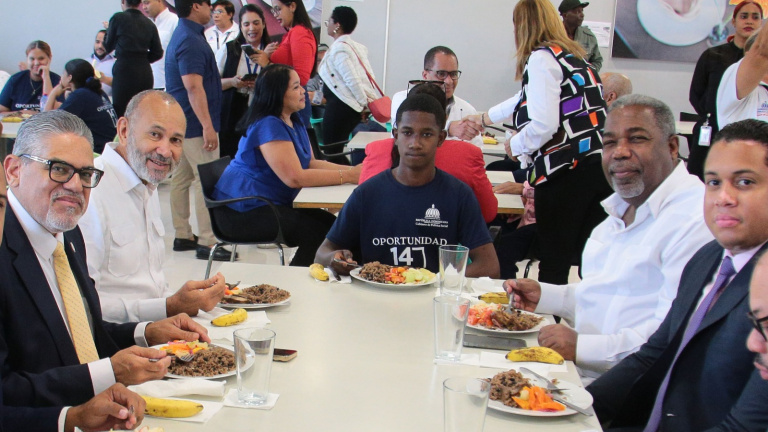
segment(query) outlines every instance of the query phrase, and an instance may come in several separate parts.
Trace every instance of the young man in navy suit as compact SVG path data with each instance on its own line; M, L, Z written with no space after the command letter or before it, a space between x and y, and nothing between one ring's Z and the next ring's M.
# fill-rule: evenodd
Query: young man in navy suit
M702 247L691 259L683 271L677 297L661 326L640 349L586 388L594 397L595 411L606 429L657 431L765 431L768 426L768 387L753 366L754 355L744 344L753 327L746 315L750 310L748 299L749 284L756 263L768 239L768 123L751 119L730 124L718 133L705 164L705 192L704 209L705 221L716 240Z
M77 405L84 402L117 382L127 385L163 378L170 362L164 352L146 347L176 339L209 341L206 330L184 314L151 323L116 324L103 321L98 297L87 271L84 242L77 223L87 207L90 189L98 184L102 172L93 167L92 138L87 126L77 117L61 110L37 114L21 125L12 155L5 157L4 166L9 188L7 193L10 210L6 215L0 255L0 370L5 404L19 406Z

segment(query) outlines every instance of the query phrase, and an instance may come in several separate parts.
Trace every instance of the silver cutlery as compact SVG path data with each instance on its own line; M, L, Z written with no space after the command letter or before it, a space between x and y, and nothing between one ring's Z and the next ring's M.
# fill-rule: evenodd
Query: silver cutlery
M525 367L520 367L519 370L534 376L540 380L546 383L546 390L550 392L561 392L565 390L559 388L550 381L550 380L543 376Z
M530 374L534 376L547 384L546 390L551 393L558 392L562 392L566 390L560 389L549 380L545 377L529 369L524 367L519 367L520 371ZM562 396L552 394L551 396L553 400L558 402L575 411L584 415L588 416L592 416L592 413L568 401L564 400Z
M557 402L562 404L571 409L577 412L586 416L591 416L594 415L590 412L572 403L565 401L562 397L554 395L551 395L552 399Z
M339 263L343 265L355 268L360 268L363 266L362 265L350 263L344 260L336 258L335 259L334 257L333 262Z
M334 268L329 267L331 274L337 281L341 281L341 279L339 275L336 270L332 269Z

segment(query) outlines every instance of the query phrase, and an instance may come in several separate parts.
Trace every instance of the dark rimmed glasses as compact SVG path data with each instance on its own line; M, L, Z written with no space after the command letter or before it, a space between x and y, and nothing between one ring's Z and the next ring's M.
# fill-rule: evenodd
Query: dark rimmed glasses
M427 71L433 72L438 79L443 80L448 77L455 81L459 79L463 71L458 70L452 71L441 70L437 70L425 69Z
M409 94L412 89L417 86L423 84L431 84L439 86L445 93L446 89L445 82L437 80L411 80L408 82L407 93L405 94Z
M83 188L92 188L98 185L104 172L98 169L89 167L78 169L68 163L61 161L48 160L35 156L27 154L23 154L19 156L33 161L48 165L49 176L52 181L63 184L67 183L71 180L75 173L79 175Z
M760 324L768 320L768 316L762 318L758 318L751 312L747 312L747 316L752 324L755 330L761 335L765 342L768 342L768 335L766 335L766 331L764 327Z

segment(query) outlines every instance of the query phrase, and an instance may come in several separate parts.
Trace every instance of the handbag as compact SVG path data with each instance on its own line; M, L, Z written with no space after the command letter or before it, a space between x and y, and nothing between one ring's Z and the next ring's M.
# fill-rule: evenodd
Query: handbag
M355 54L361 66L365 71L368 78L373 87L383 96L368 103L368 108L375 120L381 123L388 123L391 119L391 108L392 102L389 96L385 95L362 62L359 56L352 46L345 42L342 42L349 46Z

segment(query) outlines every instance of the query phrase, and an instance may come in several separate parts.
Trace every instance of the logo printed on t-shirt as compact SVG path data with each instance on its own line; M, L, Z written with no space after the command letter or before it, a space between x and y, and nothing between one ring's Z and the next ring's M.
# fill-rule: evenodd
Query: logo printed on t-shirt
M442 228L448 228L448 221L444 221L440 219L440 212L433 203L431 208L426 209L424 218L421 219L417 218L415 222L415 226L422 226Z
M768 102L764 102L758 107L757 112L757 117L764 117L768 116Z

